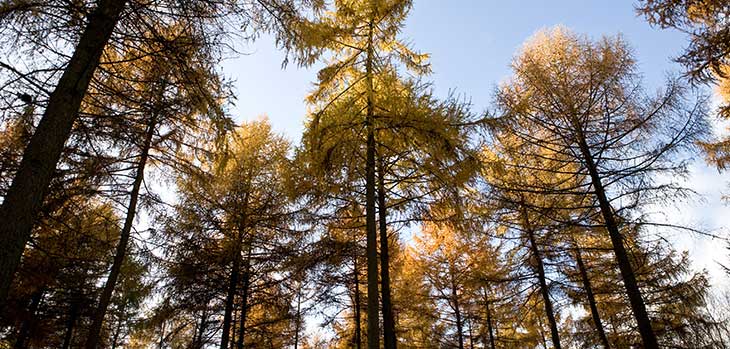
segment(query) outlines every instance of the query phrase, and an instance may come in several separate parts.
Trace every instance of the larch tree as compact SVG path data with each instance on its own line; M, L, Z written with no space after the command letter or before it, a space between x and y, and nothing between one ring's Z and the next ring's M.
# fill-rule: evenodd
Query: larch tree
M655 348L659 346L646 306L621 230L623 225L638 217L643 207L686 194L685 190L675 182L657 182L656 175L672 174L680 176L686 172L686 163L678 155L693 146L706 132L704 99L690 100L685 88L676 80L670 80L664 90L654 97L645 93L636 69L636 63L626 43L620 38L604 38L596 42L559 28L539 33L526 43L512 64L514 75L499 89L497 103L504 115L500 120L504 129L536 147L546 149L559 155L558 159L573 163L577 172L586 178L584 187L598 216L594 218L607 231L644 347Z
M272 296L265 302L276 302L277 289L281 287L281 277L287 274L281 266L279 252L285 248L283 244L294 236L287 226L290 219L290 193L287 181L290 162L287 157L290 147L287 141L273 132L266 119L243 124L228 136L228 150L214 154L212 158L201 163L198 170L192 170L183 176L180 182L181 201L176 207L176 217L168 228L174 240L179 240L184 248L172 254L175 268L191 268L185 265L202 267L204 275L194 275L193 281L222 274L202 286L214 289L201 293L223 298L221 331L220 348L226 349L232 342L241 349L255 329L266 323L276 323L287 319L260 317L274 314L260 311L267 306L257 298ZM237 327L233 317L240 308ZM189 263L201 259L208 262ZM196 272L197 268L187 271ZM257 317L259 326L254 321Z
M4 302L13 277L67 140L78 117L82 102L100 65L117 63L103 55L108 45L119 47L138 44L144 33L160 23L184 22L186 28L196 31L205 41L201 45L219 46L226 43L228 34L247 27L246 38L254 38L262 31L274 32L278 44L287 48L294 48L294 36L290 27L297 17L297 12L304 6L317 5L316 1L273 0L253 3L242 1L223 2L217 1L200 1L191 6L175 1L142 2L122 0L104 0L80 3L61 1L41 2L23 0L1 3L0 8L0 19L4 28L1 39L11 50L2 53L16 60L38 61L37 57L27 57L37 50L42 50L40 67L28 74L3 61L4 71L8 71L5 95L19 92L6 90L15 87L14 81L23 80L24 90L46 95L48 99L42 99L43 113L23 153L22 159L0 207L0 219L14 224L4 224L0 229L0 240L7 248L0 251L0 305ZM64 68L56 67L59 61ZM25 99L34 99L31 94Z
M374 0L369 1L336 1L334 11L326 13L316 21L303 26L303 41L323 53L328 53L327 66L320 71L318 85L308 100L314 109L304 139L306 152L313 157L315 165L338 169L347 160L337 156L353 154L364 160L364 166L356 169L361 172L365 196L366 226L366 255L368 290L367 294L368 348L378 348L380 344L378 278L378 230L376 214L377 168L376 154L377 150L376 138L377 130L383 122L379 115L390 109L389 100L396 92L401 80L398 75L398 61L417 74L427 72L426 57L411 50L397 38L411 4L409 0ZM384 318L384 332L386 348L395 348L396 343L394 319L390 308L386 304Z

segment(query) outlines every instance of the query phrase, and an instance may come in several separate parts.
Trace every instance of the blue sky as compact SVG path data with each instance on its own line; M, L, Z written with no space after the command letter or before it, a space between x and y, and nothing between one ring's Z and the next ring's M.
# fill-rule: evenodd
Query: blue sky
M684 35L675 31L652 28L636 14L633 1L605 0L501 0L414 0L414 6L402 35L417 50L431 54L431 61L434 72L430 78L438 95L445 96L451 89L472 100L475 112L481 112L488 108L492 94L498 82L509 76L509 64L512 57L526 39L539 29L560 25L595 38L620 33L633 47L648 90L658 89L668 73L678 73L682 70L671 58L679 55L688 40ZM262 115L268 116L275 130L284 133L295 143L299 141L306 111L303 99L313 87L318 66L303 70L291 65L285 70L280 69L284 54L276 50L271 38L265 36L254 43L240 48L245 54L224 63L224 74L235 81L236 104L230 111L237 121L250 120ZM730 173L720 174L705 165L699 157L691 167L692 175L687 184L702 195L692 202L679 204L677 208L661 210L668 221L705 229L720 234L727 234L730 223L730 207L721 203L721 192L729 193ZM715 284L730 284L716 262L730 264L724 242L688 236L679 232L667 236L681 249L689 249L697 267L709 269Z

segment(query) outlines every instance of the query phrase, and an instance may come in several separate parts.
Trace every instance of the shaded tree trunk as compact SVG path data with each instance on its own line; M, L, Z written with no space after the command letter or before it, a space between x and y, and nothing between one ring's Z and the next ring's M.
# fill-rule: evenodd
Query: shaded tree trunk
M601 321L591 283L588 277L587 270L582 259L581 249L575 242L574 245L576 252L576 260L584 289L587 297L591 314L599 339L605 348L609 349L610 345Z
M302 281L299 281L297 295L297 303L295 325L295 330L294 349L298 349L299 345L301 326L301 301L302 285Z
M540 252L535 239L534 232L529 221L526 208L523 205L522 209L523 219L525 225L525 229L529 239L530 247L531 252L536 263L537 274L546 314L550 329L552 342L555 349L560 349L561 347L558 329L551 300L548 286L546 280L544 266Z
M489 344L491 349L496 349L495 342L495 337L493 332L492 317L491 308L490 306L491 302L488 295L485 290L485 297L486 315L488 334L488 338Z
M384 161L381 156L379 160L378 179L378 205L380 237L380 265L381 283L382 305L383 320L384 340L384 349L395 349L397 345L397 340L395 330L395 322L391 299L390 279L389 270L389 241L387 229L387 218L386 195L384 181Z
M125 219L120 235L110 272L100 296L99 301L94 313L92 324L90 328L85 347L87 349L96 349L100 341L100 334L104 319L125 259L131 232L136 214L139 196L144 177L144 173L157 123L156 115L151 118L147 127L145 138L141 150L141 154L137 166Z
M578 123L573 120L573 125L575 129L577 137L577 141L584 161L589 173L594 191L600 207L605 226L609 234L612 243L613 249L630 303L645 349L657 349L659 348L656 336L652 328L650 319L627 252L623 242L623 237L619 230L610 201L608 199L597 167L585 137Z
M222 334L221 338L220 349L228 349L231 327L234 299L239 279L241 258L240 257L240 247L238 247L233 255L232 267L229 279L229 284L225 301L224 316L222 328Z
M449 274L450 272L451 286L451 301L452 305L455 315L458 344L458 349L464 349L463 327L462 316L460 308L460 304L458 296L458 289L456 285L454 268L450 266Z
M361 303L359 283L360 283L359 276L358 253L358 246L356 237L355 236L354 260L353 258L354 272L354 339L353 337L354 345L355 349L361 349L362 338L361 337L361 310L362 306Z
M367 100L365 125L367 134L366 147L366 238L367 273L368 289L368 304L367 308L368 316L368 349L380 349L379 326L378 267L377 234L375 206L375 151L373 85L373 34L374 21L372 17L369 23L368 42L366 64Z
M241 311L239 329L239 333L237 345L237 349L243 349L245 342L246 323L248 308L248 302L250 285L251 273L251 264L252 248L251 243L248 243L247 249L247 253L245 261L245 268L243 278L242 292L241 303Z
M95 10L90 14L88 23L57 85L51 94L45 111L25 150L17 172L0 207L0 244L4 248L0 249L0 309L4 308L8 292L26 244L29 238L37 215L40 209L66 142L69 137L83 98L105 47L115 27L126 4L126 0L100 0Z

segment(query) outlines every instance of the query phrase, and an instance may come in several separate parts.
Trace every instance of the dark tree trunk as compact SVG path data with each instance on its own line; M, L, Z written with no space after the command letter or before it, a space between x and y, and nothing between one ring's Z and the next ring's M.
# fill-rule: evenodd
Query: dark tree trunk
M594 324L596 327L597 334L601 342L606 349L610 349L610 345L601 321L592 287L590 280L588 277L587 270L582 259L581 249L575 242L574 245L576 252L576 259L584 290L585 290Z
M156 129L156 115L150 119L147 129L135 175L125 219L120 235L110 272L100 296L98 304L95 310L91 327L90 326L88 337L85 345L86 349L96 349L100 341L100 334L107 311L109 305L125 259L132 228L134 224L140 191L153 137Z
M354 340L354 347L357 349L361 349L362 338L361 337L361 311L362 307L361 303L359 283L360 283L359 277L359 273L358 256L359 246L357 243L357 237L355 236L354 240L355 244L354 249L354 257L353 261L354 269Z
M32 324L35 320L35 315L37 311L42 300L43 296L45 292L45 288L42 287L33 293L30 304L28 308L28 317L22 321L16 340L14 344L14 349L24 349L26 346L26 342L29 337L30 332Z
M232 268L229 280L229 284L226 297L223 323L222 328L222 334L221 338L220 349L228 349L232 318L233 308L233 303L239 278L241 257L240 259L240 250L236 249L237 253L233 254Z
M490 305L491 301L485 291L486 308L487 324L489 344L491 349L496 349L495 343L495 339L493 331L492 318L491 308Z
M299 345L301 326L301 301L302 285L302 281L299 281L297 295L297 303L295 325L294 349L298 349Z
M522 212L526 232L528 236L532 255L535 260L539 285L543 300L546 314L550 329L552 342L555 349L560 349L561 347L558 329L551 300L548 286L546 280L544 266L541 255L534 236L534 232L529 221L526 208L523 205Z
M634 316L636 320L643 344L645 349L658 349L659 347L655 334L652 328L650 319L627 252L623 242L623 238L619 230L610 201L608 199L599 173L592 154L584 136L580 128L576 123L575 128L581 153L591 179L591 183L594 189L604 221L605 226L609 234L612 244L614 252Z
M67 349L70 348L73 335L73 331L78 317L79 303L75 296L71 302L69 312L69 316L67 320L63 343L62 346L63 349Z
M64 72L50 96L47 107L38 125L25 150L17 172L0 208L0 246L4 246L0 250L0 309L4 308L7 294L39 211L61 155L66 141L69 137L73 124L77 117L81 102L87 90L90 81L98 65L102 53L125 6L126 0L100 0L96 9L90 14L88 23Z
M373 49L372 45L373 35L373 19L369 24L368 44L366 62L366 79L368 87L367 95L366 126L367 138L366 147L366 244L368 295L367 319L368 325L368 349L380 349L379 320L379 308L377 232L375 206L375 181L375 152L374 117L372 69L373 62Z
M387 229L387 218L386 195L384 180L384 161L381 156L379 160L378 179L378 205L380 237L380 264L381 284L382 304L384 339L384 349L396 349L397 341L395 330L395 320L392 307L391 296L389 268L389 241Z
M236 336L235 329L236 331L236 326L238 323L236 316L238 315L236 311L236 307L234 303L234 307L232 311L231 332L231 337L229 341L230 342L229 349L235 349L236 347Z
M452 290L451 291L451 300L453 309L455 313L458 344L458 349L464 349L463 328L462 313L461 315L460 304L458 294L458 289L456 285L455 278L455 271L451 267L450 274Z
M239 329L239 333L237 345L237 349L243 349L245 342L246 323L248 308L248 303L249 293L251 274L251 264L252 248L250 242L247 247L247 253L245 261L245 265L243 279L241 302L241 311Z

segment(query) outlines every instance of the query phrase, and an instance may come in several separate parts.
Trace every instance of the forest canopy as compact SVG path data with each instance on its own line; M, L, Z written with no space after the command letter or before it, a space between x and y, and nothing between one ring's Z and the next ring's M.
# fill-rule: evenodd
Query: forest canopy
M730 348L730 227L722 212L730 203L711 201L697 186L699 168L716 173L717 183L706 183L717 199L726 193L730 163L730 2L719 0L646 0L608 5L642 25L644 35L681 35L683 48L634 45L633 32L583 32L552 18L560 9L543 9L551 23L525 37L513 11L515 26L483 38L452 25L440 28L450 58L470 50L484 66L473 71L420 49L409 28L425 31L422 17L411 17L418 8L430 8L454 23L481 16L478 11L455 18L435 4L408 0L43 0L0 0L0 349L51 348L238 348L472 348ZM241 94L241 84L266 92L264 79L229 74L228 63L266 53L243 50L262 43L277 51L277 69L290 80L295 70L316 72L298 93L301 114L286 115L286 123L302 125L300 134L284 134L279 118L236 113L255 97ZM491 50L517 36L502 79L490 81ZM450 79L436 68L447 66L492 92L483 96L443 84ZM670 74L642 61L649 50L675 65ZM701 220L711 215L722 227L677 221L674 214ZM292 86L272 77L278 105ZM688 244L720 245L723 252L689 250ZM514 8L495 3L474 5L487 11ZM713 260L717 273L697 260ZM697 217L690 204L709 213Z

